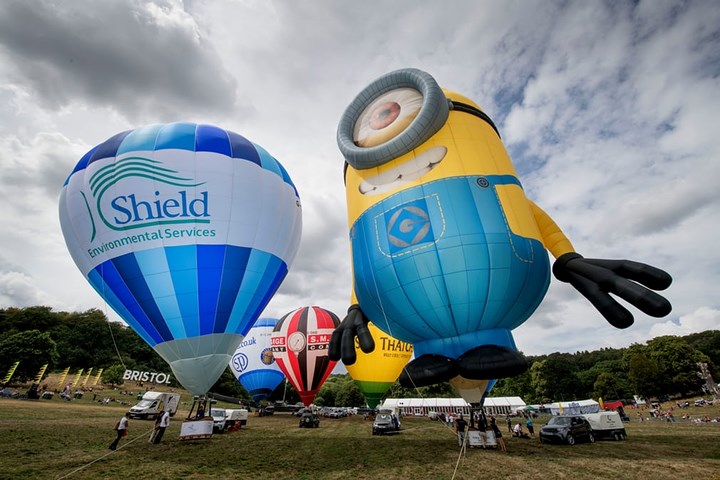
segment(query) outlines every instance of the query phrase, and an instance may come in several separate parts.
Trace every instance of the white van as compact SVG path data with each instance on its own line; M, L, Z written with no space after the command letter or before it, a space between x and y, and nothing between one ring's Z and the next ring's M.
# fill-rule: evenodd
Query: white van
M593 434L596 439L609 438L616 440L624 440L627 435L621 418L618 412L614 411L605 411L601 412L581 415L588 420L592 428Z
M180 401L180 393L175 393L150 391L145 393L140 401L129 410L131 418L153 419L158 417L161 411L165 410L170 412L171 417L175 415Z

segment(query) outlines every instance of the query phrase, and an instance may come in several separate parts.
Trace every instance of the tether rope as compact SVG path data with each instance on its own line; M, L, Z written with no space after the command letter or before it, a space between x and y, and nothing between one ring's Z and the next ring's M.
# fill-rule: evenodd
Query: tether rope
M109 456L131 444L135 442L141 438L146 438L149 433L154 430L154 425L152 428L144 433L137 436L131 440L127 441L121 445L115 450L113 450L90 462L62 476L57 478L56 480L61 480L66 478L91 465Z

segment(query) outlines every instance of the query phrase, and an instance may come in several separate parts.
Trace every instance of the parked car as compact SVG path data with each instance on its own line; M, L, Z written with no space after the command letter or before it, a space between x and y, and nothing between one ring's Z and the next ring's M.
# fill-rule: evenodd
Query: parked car
M380 412L382 413L377 414L373 423L372 430L372 435L381 435L379 434L394 432L399 430L399 424L396 424L395 420L391 413Z
M578 440L586 440L591 443L595 442L595 438L590 423L583 417L579 415L562 415L552 417L547 424L541 427L539 435L541 443L566 443L573 446Z
M299 421L299 428L318 428L320 421L319 417L309 410L305 410L302 414Z
M258 408L257 413L258 416L269 416L274 414L275 410L274 406L272 405L268 405L263 407Z

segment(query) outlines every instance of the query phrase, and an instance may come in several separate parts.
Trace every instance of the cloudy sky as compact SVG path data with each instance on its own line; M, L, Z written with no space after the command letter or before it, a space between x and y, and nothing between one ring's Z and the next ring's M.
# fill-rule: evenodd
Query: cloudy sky
M553 279L545 301L529 321L515 331L518 348L531 355L624 346L664 334L680 335L717 328L720 323L720 198L717 185L720 175L720 9L716 1L567 2L563 1L331 1L75 0L71 2L7 0L0 3L0 203L5 214L0 234L0 308L46 305L57 311L81 311L96 307L118 320L80 274L67 251L58 222L58 197L64 180L84 152L118 132L148 124L181 121L208 123L238 132L268 150L289 172L303 199L303 236L298 258L264 315L278 317L302 305L316 304L345 316L351 283L342 159L335 141L337 123L345 107L363 87L382 74L403 67L416 67L433 75L441 85L473 99L495 120L529 197L545 209L566 232L578 252L588 257L633 259L665 268L675 279L666 293L674 309L665 319L654 319L636 311L636 323L627 330L615 330L572 288Z

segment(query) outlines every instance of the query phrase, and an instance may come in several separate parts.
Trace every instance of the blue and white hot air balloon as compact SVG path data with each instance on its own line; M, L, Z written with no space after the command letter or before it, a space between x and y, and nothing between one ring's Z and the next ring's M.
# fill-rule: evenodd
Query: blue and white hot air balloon
M108 304L170 365L178 381L193 395L204 395L223 372L235 350L281 284L297 252L301 234L301 204L297 190L284 167L265 150L236 133L209 125L190 123L173 123L147 126L117 134L84 155L65 182L60 199L60 221L68 249L81 272Z
M253 398L256 404L269 397L285 378L284 374L273 356L271 340L273 330L279 319L267 318L261 318L256 321L235 352L230 362L230 368L239 382Z

